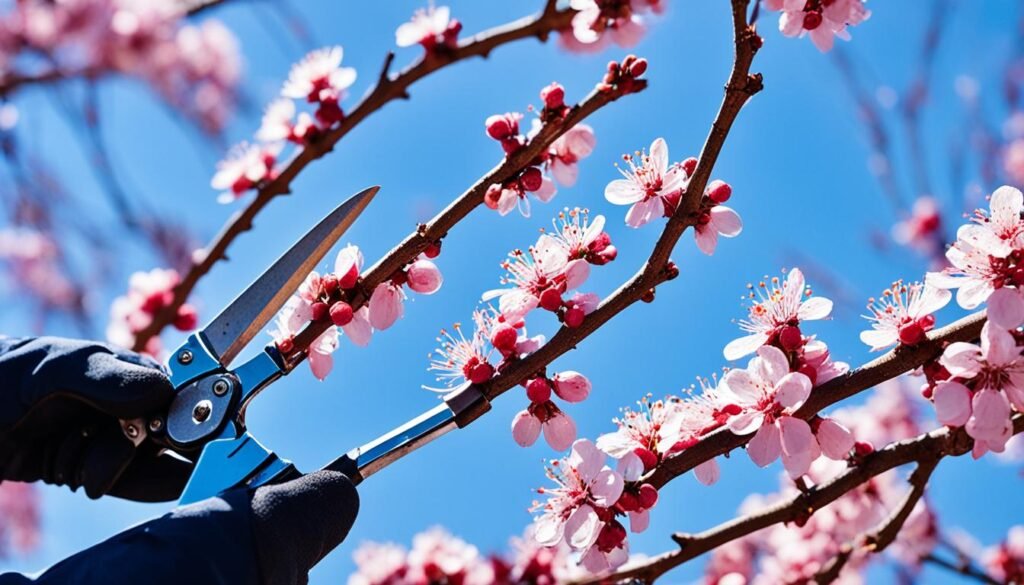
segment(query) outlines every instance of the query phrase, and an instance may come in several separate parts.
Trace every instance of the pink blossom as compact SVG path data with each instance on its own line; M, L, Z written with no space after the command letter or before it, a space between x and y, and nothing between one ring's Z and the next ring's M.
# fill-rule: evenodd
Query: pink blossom
M953 379L936 384L933 394L937 418L940 423L952 426L964 426L971 437L975 439L974 457L979 457L988 451L1002 452L1011 434L1011 405L1024 412L1024 360L1012 334L1006 330L987 322L982 330L980 346L963 342L955 342L947 347L940 360Z
M721 381L728 394L722 400L732 399L741 412L730 416L726 424L735 435L746 435L757 431L747 446L748 455L758 466L765 467L782 455L785 468L794 479L806 473L812 463L822 453L807 421L791 416L809 396L811 389L810 379L802 373L790 373L788 360L782 351L772 346L763 346L757 350L757 356L750 361L747 368L730 370Z
M645 28L639 15L633 14L632 2L605 2L598 0L570 0L570 6L579 12L572 19L572 34L576 42L585 45L592 45L610 37L619 47L628 48L634 46L643 36Z
M515 250L509 254L509 258L501 266L509 272L501 284L512 285L512 288L498 289L484 293L482 300L487 301L495 298L499 298L499 310L507 321L512 323L523 320L525 315L540 305L541 295L550 289L560 298L562 288L566 283L565 269L568 263L567 253L554 238L542 236L534 247L530 247L526 252Z
M633 157L623 156L629 167L628 170L618 169L625 178L615 180L608 184L605 190L605 197L611 203L621 205L632 205L626 216L626 224L632 227L639 227L658 217L665 215L667 204L672 211L676 205L670 201L678 200L678 196L688 181L688 174L678 165L670 165L667 144L663 138L657 138L651 145L649 154L642 152L638 154L639 166L635 163Z
M293 66L281 91L282 96L295 99L307 99L310 103L323 101L323 92L332 93L339 99L344 95L344 91L352 85L356 78L356 72L354 68L341 67L343 49L339 45L316 50L308 54L298 63Z
M211 180L211 186L222 191L217 200L221 203L230 203L234 201L247 191L256 187L261 183L273 179L275 175L274 168L277 156L281 149L279 144L251 145L243 142L232 148L225 159L218 163L216 173Z
M543 513L534 520L535 539L542 545L551 546L564 540L573 550L582 552L585 566L589 569L625 562L625 557L620 554L608 554L617 549L623 551L624 540L620 540L615 546L608 546L609 542L598 543L600 537L606 528L614 524L602 520L598 510L605 514L617 502L623 491L623 477L605 465L605 454L588 440L582 439L573 443L572 451L566 458L552 462L547 475L557 484L555 488L545 488L539 491L548 496L546 503L538 507Z
M60 249L56 240L52 236L30 228L17 227L0 229L0 259L7 264L11 276L11 280L41 302L45 308L62 308L72 310L81 302L81 294L69 278L61 264ZM131 346L134 337L131 331L124 327L120 327L120 331L109 338L118 337L118 342L127 341L127 346ZM130 313L131 307L126 307ZM123 320L123 315L117 320Z
M432 294L438 291L442 285L443 279L441 272L433 262L421 256L418 260L413 263L407 268L406 273L408 280L407 284L411 290L421 294Z
M306 280L298 293L289 299L278 315L276 321L276 329L272 334L275 340L279 344L285 340L291 339L313 320L312 303L309 297L313 294L311 289L319 284L319 275L314 272ZM317 379L324 380L333 368L333 353L339 346L338 330L334 327L330 327L315 340L310 345L308 352L308 361L311 371Z
M488 566L483 561L477 548L460 539L454 537L440 527L415 535L408 557L409 570L407 576L411 583L463 583L469 585L489 583L493 579Z
M952 266L941 272L928 273L928 282L938 287L948 289L957 288L957 301L964 309L972 309L985 302L994 291L1006 287L1018 287L1018 280L1024 281L1024 273L1017 268L1017 255L1013 251L1023 249L1024 223L1020 218L1020 213L1024 208L1024 197L1019 190L1008 187L1001 187L992 194L989 213L978 209L973 219L973 223L962 226L957 232L957 240L947 252L946 257Z
M155 315L174 302L174 290L181 280L177 271L170 269L154 269L147 272L137 272L132 274L129 280L129 288L126 294L115 299L110 307L110 320L106 331L108 340L124 347L133 347L136 334L150 325ZM184 304L178 309L174 325L181 330L195 329L197 317L196 310L192 305ZM147 353L154 355L159 351L159 340L154 337L156 341L146 348Z
M389 543L365 542L358 547L352 555L356 565L356 572L349 576L348 585L399 585L405 583L405 577L408 572L407 559L407 553L403 547Z
M1003 171L1008 179L1017 185L1024 185L1024 138L1017 138L1009 143L1005 148L1003 154Z
M1024 525L1015 525L1010 528L1004 541L998 545L988 548L984 553L982 559L986 572L995 579L1001 582L1011 583L1024 581Z
M864 5L864 0L836 0L832 2L813 3L802 0L766 0L766 9L782 11L779 22L779 29L785 36L794 37L809 34L816 47L823 52L830 51L834 42L834 36L849 41L850 35L845 28L857 25L868 19L871 13Z
M419 44L429 51L439 46L453 48L457 46L457 36L462 27L457 20L450 19L450 9L446 6L435 7L431 5L426 9L419 9L413 15L410 21L399 26L396 31L396 44L400 47L406 47Z
M694 228L695 238L698 248L707 255L712 255L716 248L719 235L729 238L739 235L742 230L742 221L737 213L732 209L723 205L716 205L703 213Z
M596 144L596 139L592 128L584 124L578 124L567 131L552 144L549 150L547 164L552 177L563 186L570 187L576 183L578 176L578 162L591 154Z
M528 408L520 412L514 417L512 427L513 437L520 446L527 447L532 445L536 440L541 430L546 441L554 451L565 451L576 440L577 432L574 420L563 412L552 401L532 402Z
M934 327L935 320L932 314L945 306L953 296L948 290L918 283L904 285L902 281L897 281L883 292L881 299L869 299L868 310L871 315L865 316L871 323L872 329L861 333L859 338L875 352L897 344L914 345L924 340L926 332Z
M591 222L588 210L579 208L574 208L560 212L554 221L554 231L550 234L564 250L566 255L570 261L585 260L588 264L602 265L614 260L617 255L617 250L611 243L610 236L604 231L605 219L604 215L596 215Z
M434 352L437 357L431 359L428 371L437 372L437 381L442 384L443 388L426 388L437 391L446 391L465 381L471 381L475 383L482 383L491 377L496 369L489 363L492 353L487 347L486 330L480 327L483 318L483 311L477 311L474 315L474 319L478 326L467 340L460 323L453 325L454 335L445 330L441 330L441 336L436 339L441 344Z
M22 554L33 551L39 543L41 526L41 520L39 494L33 484L5 481L0 484L0 557L10 548Z
M941 235L942 225L942 217L940 208L937 201L933 197L927 196L922 196L914 201L910 216L896 224L892 231L893 238L898 244L909 245L925 252L935 250L937 243L936 238Z
M748 319L739 321L740 328L750 334L728 343L723 352L726 359L731 360L738 359L751 353L781 334L788 327L798 327L801 321L825 319L831 312L833 304L828 298L812 296L811 288L806 286L802 272L795 268L790 271L781 287L779 277L773 277L770 282L771 286L764 282L759 283L756 294L752 285L750 297L753 301L749 310Z

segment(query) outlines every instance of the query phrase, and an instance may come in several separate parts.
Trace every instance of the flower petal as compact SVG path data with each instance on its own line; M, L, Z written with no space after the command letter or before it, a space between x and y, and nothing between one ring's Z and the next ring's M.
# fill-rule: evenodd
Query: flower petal
M798 311L798 318L803 321L812 320L818 320L826 317L831 313L833 306L833 302L827 298L821 297L811 297L802 302Z
M775 389L775 401L782 406L791 410L796 410L801 406L810 394L812 387L810 379L804 374L798 372L794 372L786 375L780 380Z
M711 218L711 223L716 231L724 237L734 237L740 234L743 226L740 216L732 209L723 205L719 205L712 208L710 212Z
M963 426L970 417L972 409L971 402L971 391L965 386L957 382L945 381L936 385L933 393L933 397L937 420L941 424L956 427Z
M731 361L741 358L754 352L768 341L768 334L754 333L734 340L728 343L723 350L724 358Z
M629 205L637 202L643 199L645 195L633 181L626 179L617 179L612 181L606 186L605 193L606 200L613 204L624 205Z
M580 550L589 547L596 541L602 527L602 524L595 510L587 504L583 504L569 516L565 523L564 532L566 541L574 549Z
M622 493L624 485L623 477L619 473L607 468L599 472L590 485L590 491L593 501L598 505L604 507L610 507L616 503Z
M845 460L854 446L855 440L850 430L836 420L829 418L822 418L817 430L816 437L823 453L831 459L839 461Z
M695 467L694 472L695 476L700 483L706 486L714 485L718 480L720 476L720 469L716 459L711 459L704 462Z
M777 459L778 459L782 451L781 438L778 428L773 424L763 424L748 444L746 448L748 455L753 462L760 467L765 467Z

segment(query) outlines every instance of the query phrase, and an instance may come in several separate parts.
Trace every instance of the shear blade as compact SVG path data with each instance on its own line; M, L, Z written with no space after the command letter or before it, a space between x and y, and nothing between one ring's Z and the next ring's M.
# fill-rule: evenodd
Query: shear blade
M363 211L378 191L378 185L366 189L348 199L308 232L233 301L199 333L208 347L226 368L238 354L270 320Z
M179 501L179 505L188 505L219 494L229 489L247 484L252 478L261 475L273 476L284 471L290 466L289 462L282 460L262 445L246 431L238 437L215 440L206 445L184 490Z

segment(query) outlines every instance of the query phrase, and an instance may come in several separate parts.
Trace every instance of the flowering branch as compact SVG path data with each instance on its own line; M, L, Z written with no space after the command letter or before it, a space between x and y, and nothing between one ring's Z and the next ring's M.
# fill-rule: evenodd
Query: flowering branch
M876 554L885 550L896 538L917 504L923 496L929 480L938 463L938 457L920 461L908 480L911 488L895 511L875 531L841 547L840 553L815 576L814 581L819 585L823 585L834 582L839 576L854 551L859 547Z
M725 89L725 95L700 155L696 168L678 208L669 220L646 262L638 272L608 297L576 327L564 327L548 342L524 359L510 363L502 372L481 386L485 395L492 399L544 370L545 366L573 348L617 314L638 301L647 297L656 286L675 277L679 270L668 260L673 248L687 228L694 226L699 219L698 211L704 201L704 193L713 169L733 123L746 102L763 87L761 73L749 74L751 63L762 42L754 27L747 23L746 13L749 0L732 0L735 51L733 69Z
M553 1L548 1L542 12L483 32L462 42L449 51L428 53L396 75L389 74L395 54L389 53L386 57L376 85L347 115L339 125L299 151L274 179L263 185L249 204L232 216L206 248L196 255L189 268L175 288L173 301L156 314L149 325L137 333L134 346L137 351L144 348L147 342L174 321L178 308L184 304L199 281L220 260L226 258L226 250L238 236L251 229L255 218L276 196L289 194L291 183L305 167L332 150L334 145L365 119L392 101L409 98L408 89L413 83L451 64L476 56L487 57L495 48L517 40L535 37L545 42L550 33L568 26L575 11L571 9L558 10ZM458 213L449 217L458 220L482 200L485 184L478 194L474 189L452 204L440 217L451 211ZM610 100L599 96L587 106L581 104L579 120ZM521 157L512 157L491 173L500 179L510 176L498 170L509 169L512 161L520 162ZM390 254L382 262L390 266L400 260ZM454 220L440 231L441 235L454 224ZM553 129L545 138L557 138Z
M672 537L679 545L679 549L652 558L642 563L603 577L579 581L577 585L634 580L645 583L651 583L666 572L717 547L778 523L793 522L804 519L870 479L902 465L914 462L925 465L933 465L945 456L960 456L972 450L973 442L963 429L942 428L910 440L898 442L865 456L861 462L826 483L810 487L798 494L760 512L737 518L698 534L677 533ZM1013 417L1013 434L1024 432L1024 414Z
M914 346L902 346L860 367L815 388L808 399L794 415L806 419L812 418L822 409L920 366L941 354L944 347L951 342L976 340L986 319L983 310L930 333L925 341ZM711 433L698 443L676 456L667 459L656 468L645 481L659 488L674 478L717 456L722 455L742 446L751 439L750 435L744 436L733 434L726 427Z

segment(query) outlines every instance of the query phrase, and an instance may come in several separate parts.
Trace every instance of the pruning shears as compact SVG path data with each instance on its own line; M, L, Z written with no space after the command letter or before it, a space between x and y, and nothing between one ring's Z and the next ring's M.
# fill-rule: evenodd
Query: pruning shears
M245 425L246 408L257 395L305 360L308 348L299 347L285 355L272 343L238 367L231 367L239 353L258 335L304 280L370 203L380 187L370 187L348 199L312 228L202 329L190 335L170 356L166 364L177 393L167 411L149 418L121 422L126 435L138 444L149 439L196 464L180 499L180 504L194 503L240 486L254 487L290 480L302 475L291 462L276 455L254 438ZM486 396L473 384L466 384L445 395L441 404L370 442L343 455L321 468L345 473L355 484L423 445L456 428L464 427L491 408Z

